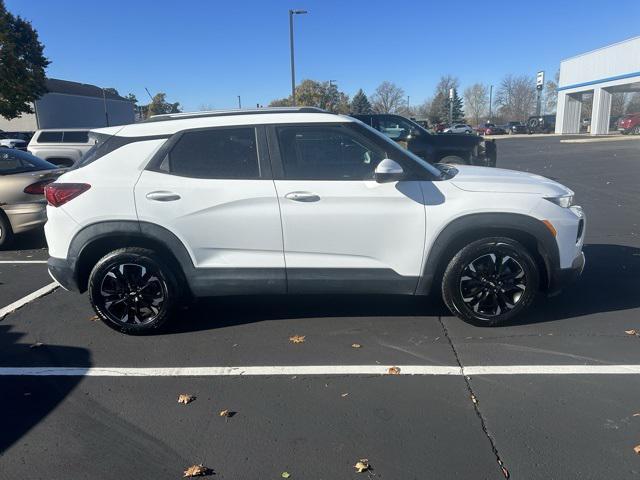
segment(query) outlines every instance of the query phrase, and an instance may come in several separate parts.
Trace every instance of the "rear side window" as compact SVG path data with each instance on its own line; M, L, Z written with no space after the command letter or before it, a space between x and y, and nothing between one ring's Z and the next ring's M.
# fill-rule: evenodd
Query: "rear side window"
M67 132L63 132L63 143L88 143L88 131L69 131Z
M181 135L168 154L160 168L176 175L195 178L218 179L260 179L260 172L258 160L255 128L228 128L186 132Z
M63 136L63 132L53 131L46 131L40 133L37 140L38 143L61 143Z
M39 143L88 143L88 131L44 131L39 134L37 141Z

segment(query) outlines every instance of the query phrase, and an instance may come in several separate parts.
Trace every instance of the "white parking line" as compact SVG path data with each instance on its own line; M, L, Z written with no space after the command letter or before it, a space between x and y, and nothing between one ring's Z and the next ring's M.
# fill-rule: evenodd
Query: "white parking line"
M13 312L28 303L53 291L60 286L57 282L53 282L37 290L14 302L0 309L0 320L8 314Z
M118 377L200 377L223 376L257 376L332 375L387 375L389 366L375 365L325 365L321 366L256 366L234 367L185 367L165 368L75 367L8 367L0 368L0 376L75 376ZM520 365L498 366L470 366L461 368L457 366L406 365L398 367L401 375L446 376L525 375L595 375L640 374L640 365Z
M0 264L46 264L48 260L0 260Z

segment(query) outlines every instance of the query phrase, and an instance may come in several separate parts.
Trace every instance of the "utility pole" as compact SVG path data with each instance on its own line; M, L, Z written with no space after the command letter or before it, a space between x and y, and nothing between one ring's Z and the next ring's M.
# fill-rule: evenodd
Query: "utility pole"
M492 116L492 99L493 85L490 85L490 91L489 110L489 116L488 120L490 123Z
M407 95L407 112L411 111L410 110L410 97L411 96Z
M453 108L454 90L452 87L449 91L449 126L452 126L453 122Z
M539 117L541 113L541 96L544 85L544 71L538 71L536 79L536 89L537 93L536 106L536 116Z
M110 126L109 123L109 117L107 108L106 95L104 88L102 88L103 98L103 104L105 117L106 121L106 125L107 127Z
M296 15L309 13L305 10L293 10L289 9L289 19L290 41L290 47L291 81L291 89L292 105L295 106L296 104L295 91L295 70L294 47L294 35L293 16Z
M238 102L238 109L241 109L242 108L241 103L241 96L239 95L237 96Z

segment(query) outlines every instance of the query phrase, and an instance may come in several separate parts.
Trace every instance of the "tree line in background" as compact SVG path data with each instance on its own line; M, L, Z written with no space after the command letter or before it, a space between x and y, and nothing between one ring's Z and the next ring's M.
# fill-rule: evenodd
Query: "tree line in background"
M369 97L360 88L350 100L349 95L339 90L335 82L323 82L307 79L296 87L296 103L300 106L314 106L336 113L344 114L391 113L419 119L426 119L431 124L448 123L451 109L453 122L464 122L477 125L489 120L498 123L510 121L525 121L536 112L537 94L534 76L506 74L494 90L490 100L490 86L480 82L468 86L460 96L460 82L454 75L443 75L436 86L432 97L415 106L410 106L408 97L402 88L390 81L383 81ZM618 116L628 113L640 111L640 93L613 93L611 116ZM553 114L556 110L559 71L554 78L546 81L541 100L541 114ZM590 118L591 101L588 94L583 97L582 118ZM293 106L292 97L288 97L271 101L270 106ZM450 90L453 90L453 100L450 99Z

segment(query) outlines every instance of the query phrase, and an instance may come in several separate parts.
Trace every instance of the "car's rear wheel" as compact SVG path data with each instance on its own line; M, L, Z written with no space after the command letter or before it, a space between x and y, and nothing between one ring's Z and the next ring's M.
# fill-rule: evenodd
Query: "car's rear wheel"
M452 155L444 157L440 161L440 163L450 164L457 165L468 165L469 163L468 161L461 157L459 156Z
M13 240L13 231L10 223L4 212L0 212L0 249L6 248L10 245Z
M99 260L91 272L89 279L89 294L92 305L99 318L108 326L123 333L130 334L145 334L158 331L169 319L178 299L178 290L174 275L170 268L162 262L152 250L140 248L123 248L109 253Z
M444 274L442 286L442 293L444 301L453 314L470 323L482 326L496 326L508 321L522 312L533 302L539 288L539 274L537 264L525 247L513 239L502 237L492 237L476 241L461 249L450 261Z

